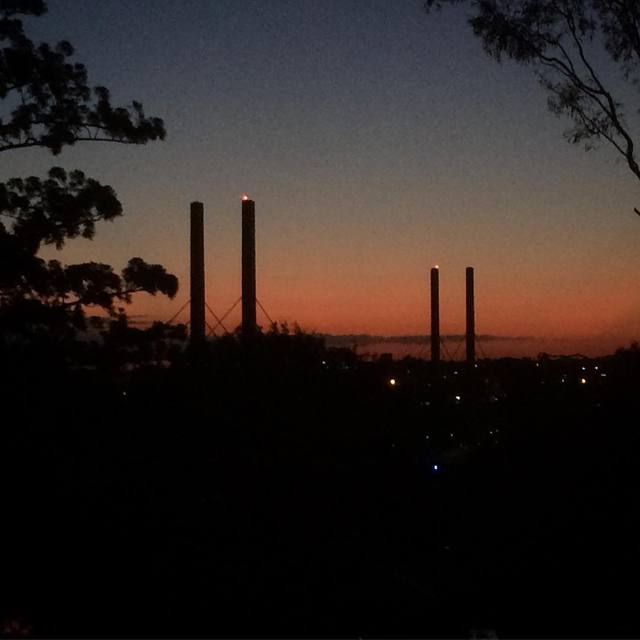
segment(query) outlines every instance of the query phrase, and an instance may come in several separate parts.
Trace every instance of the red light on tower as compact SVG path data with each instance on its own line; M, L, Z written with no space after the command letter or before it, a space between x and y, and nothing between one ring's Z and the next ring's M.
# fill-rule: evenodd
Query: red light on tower
M247 194L243 194L241 200L243 201L247 201L249 200L249 196Z

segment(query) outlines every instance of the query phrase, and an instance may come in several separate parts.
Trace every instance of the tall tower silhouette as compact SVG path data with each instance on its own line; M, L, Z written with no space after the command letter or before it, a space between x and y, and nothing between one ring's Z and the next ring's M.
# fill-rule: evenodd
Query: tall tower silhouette
M256 320L256 263L255 240L255 202L244 195L242 201L242 336L249 337L255 335L257 329Z
M438 266L431 268L430 274L431 296L431 329L430 333L431 351L431 362L438 364L440 360L440 328L439 305L439 269Z
M471 365L475 363L475 312L474 289L474 271L473 267L467 267L466 270L466 362Z
M198 344L204 342L205 338L205 282L204 249L203 210L203 204L199 202L191 202L190 209L191 236L190 241L190 328L191 344Z

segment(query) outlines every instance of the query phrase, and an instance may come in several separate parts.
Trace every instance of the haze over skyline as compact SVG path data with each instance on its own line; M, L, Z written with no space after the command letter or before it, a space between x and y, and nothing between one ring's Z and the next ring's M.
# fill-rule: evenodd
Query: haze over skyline
M258 297L275 320L297 321L303 328L330 333L418 334L428 331L428 270L440 264L442 333L464 332L464 267L476 267L477 333L600 339L626 344L640 334L640 304L636 275L640 266L637 185L607 147L589 154L561 140L566 123L546 111L546 96L528 70L488 60L458 10L425 16L421 0L352 2L339 0L181 2L179 7L165 0L86 2L82 14L73 0L50 0L47 16L26 23L34 40L68 40L76 47L76 59L87 65L91 84L110 86L115 101L142 100L147 113L165 118L167 141L143 147L82 143L55 158L40 150L20 150L7 155L0 178L44 173L52 165L78 169L114 187L125 207L124 218L98 226L94 241L71 241L63 252L45 251L65 262L100 260L120 269L132 255L163 264L180 278L181 288L175 301L140 296L128 311L166 321L188 298L188 213L191 200L205 202L207 301L220 314L240 296L240 195L246 191L256 202Z

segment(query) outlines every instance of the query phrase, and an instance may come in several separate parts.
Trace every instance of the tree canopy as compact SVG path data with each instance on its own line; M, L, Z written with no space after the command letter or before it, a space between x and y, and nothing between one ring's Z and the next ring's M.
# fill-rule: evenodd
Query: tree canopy
M43 246L50 245L62 250L67 240L79 237L94 238L96 222L112 220L122 215L123 208L113 188L85 175L82 171L53 167L46 177L14 178L0 184L0 325L16 330L29 326L79 328L84 326L84 306L98 306L111 315L120 317L119 303L130 303L132 294L140 291L176 296L178 281L160 265L147 263L135 256L118 275L109 265L93 262L64 266L57 260L43 260L38 254ZM0 0L0 98L9 109L8 116L0 118L0 152L41 146L57 156L64 147L80 141L103 141L140 144L166 137L163 121L156 117L146 118L141 104L134 101L130 107L112 107L106 87L88 87L85 65L70 61L74 50L68 42L34 44L25 34L21 17L43 15L47 8L44 0Z
M102 86L90 87L87 82L87 71L83 64L70 61L75 51L69 42L61 41L53 46L47 43L35 44L26 36L19 16L40 16L47 10L43 0L0 0L0 42L4 45L0 51L0 99L8 100L12 107L8 116L0 118L0 151L36 146L48 148L53 154L58 154L64 146L87 140L140 144L166 137L162 119L156 117L146 118L142 105L134 100L129 108L111 106L109 89Z
M636 0L426 0L427 9L439 9L446 4L466 5L473 11L469 21L475 35L481 38L485 51L497 61L508 58L533 68L549 95L548 104L551 111L559 115L567 115L573 124L564 134L571 143L583 143L588 150L601 140L611 145L624 160L635 178L640 180L640 170L632 129L628 120L629 114L616 89L620 82L603 69L611 64L620 71L620 79L636 90L640 79L640 3Z

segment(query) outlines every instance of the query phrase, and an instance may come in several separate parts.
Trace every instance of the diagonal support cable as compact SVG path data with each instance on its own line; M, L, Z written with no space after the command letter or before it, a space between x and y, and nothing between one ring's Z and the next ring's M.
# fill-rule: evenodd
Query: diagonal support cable
M272 325L276 324L274 322L265 309L258 299L256 297L256 302L264 314L271 324Z
M228 334L229 333L223 322L216 314L209 305L205 301L205 305L207 309L211 314L217 322L216 327L217 329L217 326L221 326L226 334ZM213 334L213 329L212 332Z
M465 337L461 338L453 354L452 359L454 359L463 343L465 342Z
M446 345L444 340L441 341L441 346L446 356L449 361L453 361L453 359Z
M173 315L170 320L167 321L166 324L170 324L183 312L186 307L190 304L191 300L190 299L182 305L182 306L178 311L178 312Z
M240 302L242 299L242 297L240 297L219 320L212 330L213 332L219 326L235 308Z
M205 320L205 324L209 332L207 335L207 337L209 337L213 335L215 335L214 330L209 323Z

